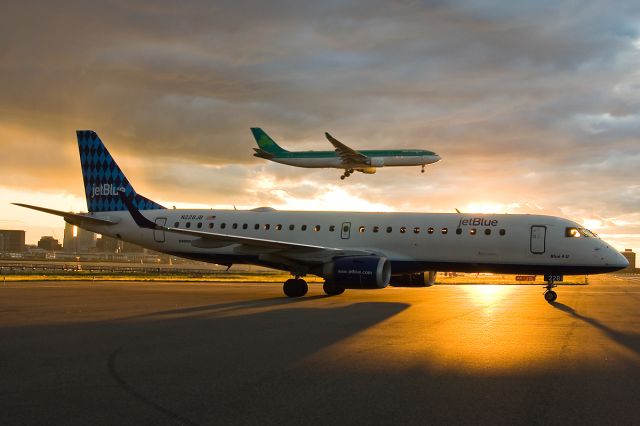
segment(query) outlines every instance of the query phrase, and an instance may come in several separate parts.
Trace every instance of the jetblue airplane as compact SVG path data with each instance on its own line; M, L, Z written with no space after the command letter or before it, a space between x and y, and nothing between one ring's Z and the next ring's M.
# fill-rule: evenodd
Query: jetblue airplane
M434 163L440 160L440 156L431 151L414 149L392 150L367 150L357 151L345 145L326 132L325 135L331 144L335 147L335 151L288 151L282 148L260 128L250 128L259 147L254 149L254 156L276 162L297 167L312 168L330 168L345 169L341 179L348 177L356 171L368 174L375 174L377 168L395 166L422 166L422 174L426 165Z
M266 207L249 210L222 210L168 209L136 192L94 131L84 130L77 133L88 213L75 214L42 207L16 203L20 206L60 216L67 222L93 232L131 242L159 252L222 265L247 264L259 265L290 272L295 277L284 282L284 293L290 297L303 297L309 289L303 277L310 274L325 278L323 289L327 295L339 295L347 289L382 289L399 276L406 280L422 279L424 284L433 284L436 271L487 272L514 274L545 274L546 286L545 299L550 302L556 301L555 282L562 280L564 274L575 275L605 273L625 268L629 263L619 252L588 230L573 221L553 216L511 214L375 213L295 211L280 211Z

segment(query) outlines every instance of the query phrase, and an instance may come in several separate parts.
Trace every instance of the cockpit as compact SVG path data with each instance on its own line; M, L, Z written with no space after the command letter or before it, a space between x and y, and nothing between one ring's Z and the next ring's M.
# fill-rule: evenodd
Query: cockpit
M578 238L582 237L591 238L599 238L597 234L585 228L579 227L566 227L565 230L565 237L570 238Z

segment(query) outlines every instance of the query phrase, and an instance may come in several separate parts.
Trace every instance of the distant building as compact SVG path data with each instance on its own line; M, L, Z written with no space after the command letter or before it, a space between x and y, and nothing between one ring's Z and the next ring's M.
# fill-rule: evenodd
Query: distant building
M144 253L145 251L144 247L131 243L122 241L122 252L125 253Z
M57 239L52 236L42 236L37 245L39 248L48 251L58 251L62 250L62 246Z
M103 253L108 253L113 254L122 252L122 243L120 240L103 235L102 237L96 240L96 248L98 252Z
M70 224L66 222L64 231L63 248L64 252L77 253L85 253L94 250L96 246L96 234Z
M0 252L11 253L20 253L24 252L25 248L25 230L0 230Z
M621 272L631 272L635 271L636 261L636 253L631 249L625 249L625 251L621 253L628 261L630 265Z

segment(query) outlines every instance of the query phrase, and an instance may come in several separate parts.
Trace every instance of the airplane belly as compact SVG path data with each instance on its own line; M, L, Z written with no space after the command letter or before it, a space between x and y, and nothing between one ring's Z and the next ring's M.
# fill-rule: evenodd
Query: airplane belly
M290 158L274 159L274 161L280 162L280 163L298 167L311 168L344 168L340 159L336 157L330 157L328 158Z
M416 166L421 165L427 163L424 156L413 156L409 157L409 156L402 157L400 156L396 157L390 156L392 157L383 157L383 164L386 166Z

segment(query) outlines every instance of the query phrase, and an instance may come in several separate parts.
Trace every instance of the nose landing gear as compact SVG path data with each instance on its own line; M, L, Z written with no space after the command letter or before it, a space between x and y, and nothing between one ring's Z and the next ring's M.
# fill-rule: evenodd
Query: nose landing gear
M544 288L546 289L544 295L545 300L550 303L554 302L557 298L557 293L552 289L556 287L554 283L554 279L550 277L547 281L547 285Z
M425 173L425 164L422 164L421 173Z

